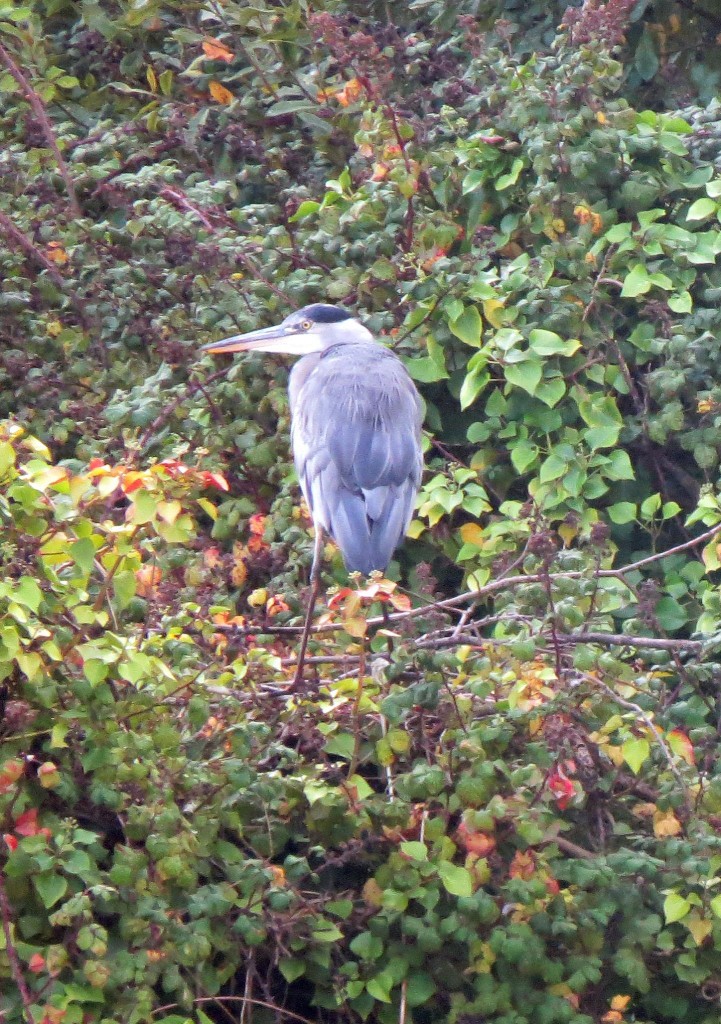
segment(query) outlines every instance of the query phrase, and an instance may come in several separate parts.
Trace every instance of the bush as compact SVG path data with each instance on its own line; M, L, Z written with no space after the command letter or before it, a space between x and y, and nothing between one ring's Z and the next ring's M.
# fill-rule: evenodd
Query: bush
M721 859L716 642L721 630L718 469L720 181L716 160L717 107L690 106L686 80L648 21L629 22L629 4L584 5L550 38L559 10L455 9L429 1L395 12L345 6L49 3L0 11L3 230L0 478L3 719L0 1007L9 1023L97 1021L338 1020L517 1024L715 1022L721 997ZM228 370L195 359L199 343L272 320L318 298L349 305L405 359L427 402L427 473L409 540L384 578L349 582L329 544L327 594L311 644L313 687L290 694L312 537L289 466L285 367L243 357ZM692 72L703 103L715 59L711 52ZM660 93L664 79L684 94L682 112Z

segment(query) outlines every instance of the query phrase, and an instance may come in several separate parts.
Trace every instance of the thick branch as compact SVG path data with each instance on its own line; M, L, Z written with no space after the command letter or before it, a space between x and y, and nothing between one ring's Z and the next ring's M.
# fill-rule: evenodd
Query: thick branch
M70 172L57 144L53 129L42 101L8 51L0 43L0 59L21 89L37 118L48 146L54 154L58 167L59 172L65 184L68 195L71 211L75 217L81 217L82 213Z

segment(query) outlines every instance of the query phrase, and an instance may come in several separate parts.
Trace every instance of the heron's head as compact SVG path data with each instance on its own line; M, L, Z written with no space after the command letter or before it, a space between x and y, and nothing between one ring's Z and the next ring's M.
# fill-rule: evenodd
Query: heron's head
M250 351L304 355L321 351L337 344L367 342L374 340L369 331L346 310L341 307L318 303L306 306L288 316L278 325L234 336L202 346L201 351L216 354Z

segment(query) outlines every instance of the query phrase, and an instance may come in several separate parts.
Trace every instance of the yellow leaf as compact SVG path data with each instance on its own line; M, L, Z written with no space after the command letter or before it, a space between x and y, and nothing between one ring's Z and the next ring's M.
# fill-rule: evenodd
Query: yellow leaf
M260 588L251 592L247 599L248 603L251 607L264 607L269 597L267 590L264 588Z
M658 810L654 815L653 824L654 834L659 838L678 835L682 830L682 825L671 810L663 811Z
M367 629L367 622L365 618L359 617L351 617L343 619L343 627L348 634L353 637L360 638L365 636Z
M220 60L226 63L230 63L234 58L234 54L226 45L216 38L211 37L207 37L203 40L202 47L205 54L209 59L215 59Z
M569 547L571 542L574 540L578 533L577 527L563 522L558 528L558 532L562 539L565 547Z
M631 1000L631 995L616 995L611 1000L611 1009L619 1011L625 1011Z
M150 88L153 93L156 93L158 90L158 82L157 77L154 71L150 66L146 70L146 77Z
M160 518L166 522L173 524L182 510L182 506L180 502L176 500L160 501L157 506L157 512Z
M707 919L702 918L697 910L693 910L684 918L683 923L687 928L692 936L697 946L701 945L711 932L713 927L712 921Z
M197 501L198 505L208 514L213 521L216 521L218 516L218 511L216 506L212 502L205 498L199 498Z
M366 903L378 907L382 905L383 899L383 892L377 882L371 878L364 885L362 891L363 897Z
M48 323L47 328L47 333L52 337L56 337L62 332L63 328L62 323L59 321L55 320Z
M219 103L226 105L232 103L235 98L232 92L217 81L211 81L209 84L209 91L213 99L214 99Z
M504 302L498 299L486 299L482 304L484 318L495 328L500 329L503 325L503 318L499 312L504 309Z
M460 527L459 533L464 544L472 544L482 548L484 541L484 533L482 528L479 524L473 523L467 523Z

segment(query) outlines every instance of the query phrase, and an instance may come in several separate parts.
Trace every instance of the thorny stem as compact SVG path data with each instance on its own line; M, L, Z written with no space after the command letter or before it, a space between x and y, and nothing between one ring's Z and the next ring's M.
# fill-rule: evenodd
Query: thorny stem
M82 217L82 212L75 189L74 183L66 163L58 146L52 126L49 120L42 101L8 51L0 43L0 59L21 89L37 118L48 146L54 154L60 175L63 179L68 195L69 203L73 216L77 218Z
M5 887L4 876L0 870L0 914L5 942L5 951L9 964L12 977L20 994L28 1024L35 1024L32 1012L33 998L25 980L19 958L13 940L11 924L12 920L11 908Z
M56 284L62 287L65 283L63 278L54 265L21 230L17 228L6 214L0 212L0 226L5 232L8 240L24 252L26 256L36 262L46 270Z

